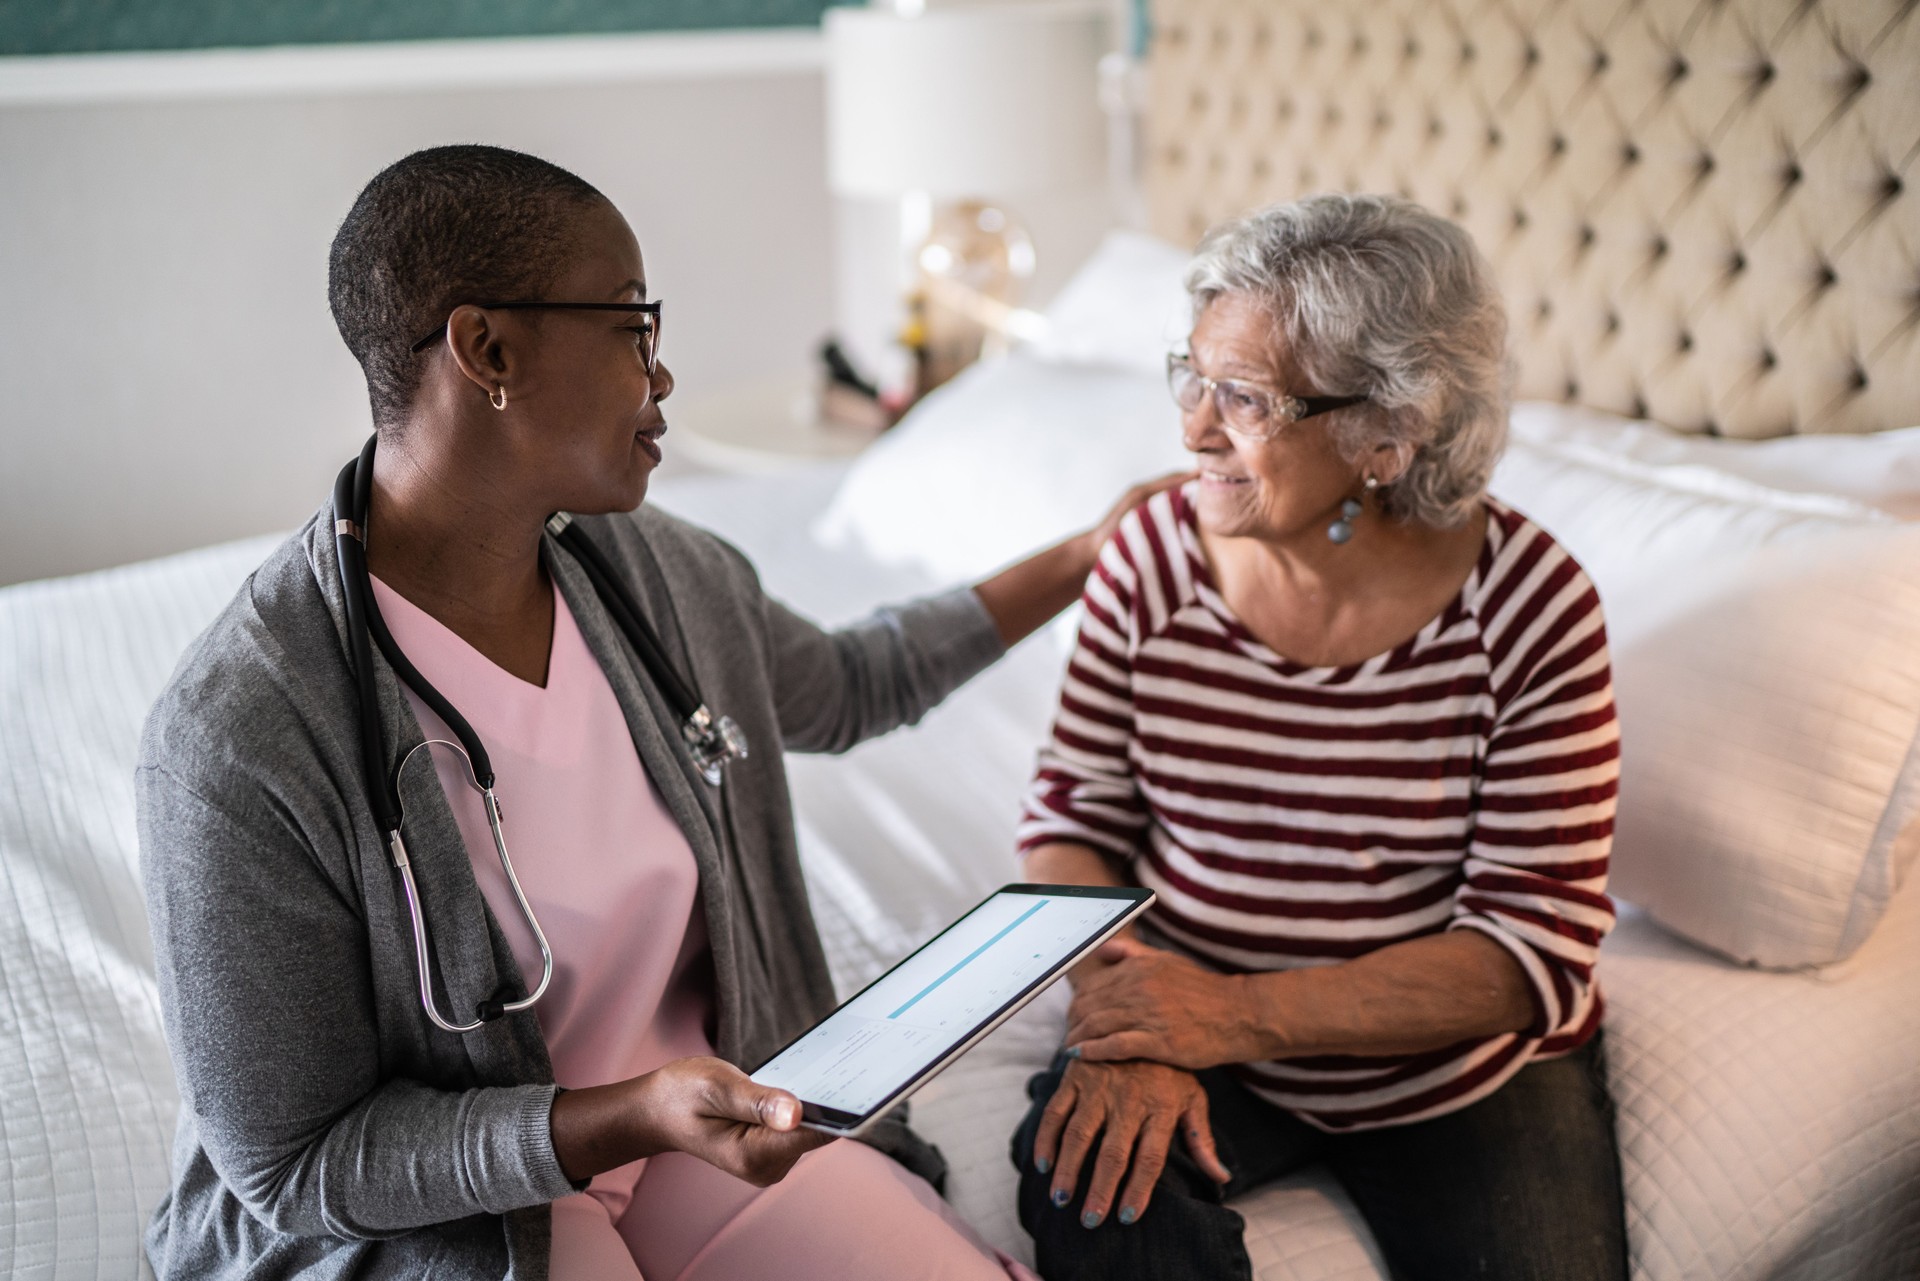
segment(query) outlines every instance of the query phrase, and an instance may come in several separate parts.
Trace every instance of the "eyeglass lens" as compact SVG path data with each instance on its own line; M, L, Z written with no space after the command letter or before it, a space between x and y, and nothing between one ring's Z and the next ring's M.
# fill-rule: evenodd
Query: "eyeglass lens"
M1176 404L1185 412L1191 412L1199 407L1211 387L1216 410L1228 428L1247 434L1264 434L1272 429L1276 411L1272 398L1260 390L1229 380L1207 380L1182 361L1169 363L1169 385Z

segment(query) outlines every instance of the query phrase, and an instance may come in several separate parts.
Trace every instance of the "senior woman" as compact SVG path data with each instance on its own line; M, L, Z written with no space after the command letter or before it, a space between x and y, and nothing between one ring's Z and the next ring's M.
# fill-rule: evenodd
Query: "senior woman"
M1076 975L1065 1052L1029 1089L1035 1104L1014 1139L1022 1213L1047 1278L1247 1277L1242 1221L1224 1201L1311 1162L1326 1162L1361 1210L1396 1277L1624 1278L1623 1197L1601 1050L1595 954L1614 917L1604 890L1616 790L1618 743L1601 606L1577 563L1534 523L1484 492L1505 433L1505 312L1487 268L1462 230L1401 199L1325 196L1263 210L1210 232L1186 275L1195 317L1189 345L1167 368L1198 480L1154 497L1124 519L1086 588L1084 622L1023 818L1021 840L1031 880L1146 885L1159 895L1142 939L1118 940Z
M138 777L140 837L162 1007L182 1097L171 1187L146 1240L157 1276L287 1278L993 1278L1009 1271L948 1212L927 1181L869 1147L798 1129L798 1101L742 1075L834 1004L797 857L781 750L836 751L917 717L1078 594L1106 529L1066 542L985 583L825 633L764 596L746 560L718 539L639 506L659 454L672 376L659 360L662 326L633 233L611 203L582 179L526 154L472 145L419 151L377 175L354 203L331 248L330 303L343 338L365 371L377 433L341 503L327 505L261 566L184 660L146 726ZM751 753L722 765L717 788L691 757L661 667L629 645L635 609L650 623L665 663L743 731ZM490 757L506 820L478 797L459 750L462 713ZM938 1158L899 1123L882 1127L877 1144L937 1178ZM395 773L404 847L390 844L377 781ZM516 884L493 845L510 835Z

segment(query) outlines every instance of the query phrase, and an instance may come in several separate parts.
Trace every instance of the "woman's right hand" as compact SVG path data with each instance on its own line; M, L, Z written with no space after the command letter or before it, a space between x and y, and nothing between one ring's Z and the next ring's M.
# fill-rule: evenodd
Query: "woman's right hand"
M800 1128L801 1104L790 1092L757 1084L737 1068L717 1058L695 1057L672 1061L646 1075L611 1085L561 1092L554 1101L550 1122L555 1152L563 1171L575 1182L638 1159L669 1151L684 1152L744 1181L763 1187L781 1180L803 1154L832 1140L830 1135Z
M660 1150L679 1151L698 1158L742 1180L763 1187L781 1180L803 1154L832 1140L830 1135L800 1128L801 1104L792 1093L756 1083L734 1066L714 1057L675 1060L636 1080L636 1103Z
M1056 1208L1068 1204L1078 1186L1082 1167L1098 1135L1101 1140L1082 1210L1082 1224L1096 1227L1110 1211L1123 1176L1128 1177L1120 1202L1120 1222L1129 1224L1145 1213L1177 1130L1183 1138L1190 1154L1210 1177L1224 1184L1231 1177L1217 1154L1210 1125L1206 1095L1195 1075L1184 1070L1144 1061L1094 1063L1078 1060L1070 1062L1059 1086L1042 1114L1033 1146L1036 1169L1053 1175L1051 1199Z

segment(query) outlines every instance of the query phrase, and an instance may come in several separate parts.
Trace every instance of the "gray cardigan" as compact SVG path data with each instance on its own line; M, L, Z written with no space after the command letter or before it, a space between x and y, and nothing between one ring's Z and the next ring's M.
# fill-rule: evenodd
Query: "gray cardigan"
M147 1251L160 1281L186 1277L547 1277L551 1200L575 1192L553 1155L548 1116L556 1088L540 1029L529 1010L460 1036L435 1029L420 1010L406 901L365 795L329 507L267 559L185 657L145 725L136 783L141 857L164 1021L182 1098L170 1191L148 1228ZM989 616L968 590L885 611L847 629L826 633L765 596L748 561L720 539L646 508L636 515L583 520L710 706L737 719L753 750L717 793L694 773L667 708L572 558L547 541L547 563L623 708L641 760L691 844L699 869L715 969L719 1054L753 1067L835 1003L802 878L781 749L833 752L914 720L1003 651ZM431 931L442 1009L467 1011L504 982L525 991L512 954L484 900L434 770L410 767L401 785L408 843ZM423 737L391 668L375 657L390 766ZM902 1124L877 1145L910 1150L916 1142Z

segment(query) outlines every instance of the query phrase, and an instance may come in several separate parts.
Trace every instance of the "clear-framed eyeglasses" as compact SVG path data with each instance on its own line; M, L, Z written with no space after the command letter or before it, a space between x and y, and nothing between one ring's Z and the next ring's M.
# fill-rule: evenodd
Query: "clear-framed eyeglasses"
M1194 370L1186 353L1174 352L1167 356L1167 380L1174 401L1183 412L1196 411L1210 393L1224 428L1240 436L1267 441L1295 422L1368 401L1368 396L1293 396L1255 384L1232 379L1211 379Z

